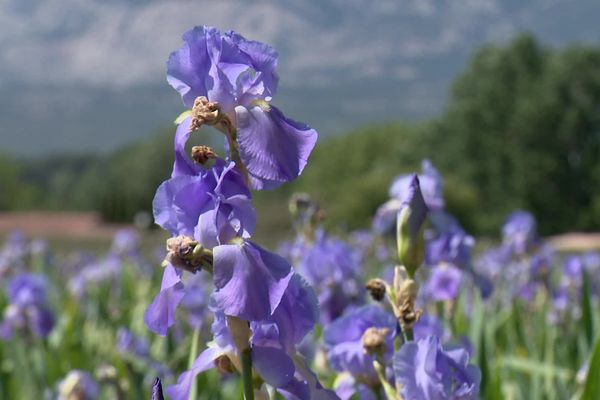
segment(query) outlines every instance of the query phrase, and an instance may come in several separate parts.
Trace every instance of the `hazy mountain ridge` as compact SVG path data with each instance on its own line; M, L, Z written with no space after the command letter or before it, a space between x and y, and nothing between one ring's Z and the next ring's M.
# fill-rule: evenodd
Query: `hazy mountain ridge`
M274 100L290 117L308 122L325 134L339 132L357 124L375 120L424 118L436 114L443 106L451 79L462 69L471 51L484 42L507 40L519 31L529 30L546 43L559 45L573 41L599 42L600 36L594 16L600 15L600 5L590 0L519 1L473 0L454 1L424 0L403 1L327 0L323 1L263 0L250 4L241 0L217 2L64 0L49 2L38 0L9 0L0 4L0 149L25 155L64 151L108 151L133 140L152 134L155 129L169 125L181 108L179 97L165 82L164 63L169 53L179 45L182 32L193 25L206 24L239 31L247 37L268 42L280 52L280 92Z

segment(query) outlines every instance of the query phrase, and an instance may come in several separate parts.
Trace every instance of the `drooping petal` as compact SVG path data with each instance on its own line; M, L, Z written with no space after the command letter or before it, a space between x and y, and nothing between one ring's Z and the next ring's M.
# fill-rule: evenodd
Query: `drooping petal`
M276 388L284 386L292 380L295 370L294 364L291 358L283 350L272 347L252 346L252 358L253 366L262 378L270 385Z
M214 281L216 289L214 295L215 305L226 314L248 321L259 321L271 316L281 301L292 275L292 268L286 260L279 256L269 252L249 241L245 241L240 244L222 245L213 248L213 261Z
M256 105L249 108L239 106L235 108L237 125L237 138L239 145L240 156L249 173L254 190L272 189L299 176L304 168L317 139L317 132L305 125L288 119L274 106L269 106L267 110Z
M217 347L209 347L200 354L193 364L191 369L185 372L180 375L176 384L167 387L165 391L171 400L188 400L192 385L197 375L213 367L214 365L214 361L226 352L222 349Z
M263 330L258 329L257 325L265 325L274 324L277 332L276 336L279 343L286 351L294 352L295 345L300 343L305 336L313 329L318 319L319 311L317 298L311 286L298 274L294 274L291 279L284 295L279 305L276 309L272 316L261 322L253 324L253 343L261 343L261 334L265 334ZM272 340L269 336L266 340Z
M174 142L174 146L175 158L171 177L174 177L184 175L199 175L203 170L201 166L193 162L187 154L185 146L191 134L191 126L192 118L187 116L177 127Z
M149 306L144 315L144 319L145 323L150 330L162 336L166 335L168 328L174 324L175 320L175 310L185 295L184 286L177 271L173 266L169 264L165 268L160 291L153 301Z

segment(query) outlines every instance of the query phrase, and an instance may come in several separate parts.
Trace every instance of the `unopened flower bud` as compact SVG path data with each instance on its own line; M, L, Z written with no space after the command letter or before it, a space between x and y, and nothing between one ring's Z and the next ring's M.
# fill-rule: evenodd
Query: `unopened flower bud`
M369 327L364 333L362 337L362 342L364 349L366 353L372 355L381 354L385 353L386 349L386 337L390 332L390 328L383 328Z
M193 131L200 128L203 124L210 125L215 125L220 121L222 114L218 103L208 101L207 97L201 96L196 98L191 112L192 120L190 128Z
M151 400L164 400L164 398L161 381L160 378L156 377L152 387L151 398Z
M375 278L368 281L365 287L369 292L372 298L376 301L381 301L384 299L386 292L386 284L383 280L378 278Z
M423 226L428 210L422 195L417 175L414 175L410 185L410 189L406 197L403 201L402 207L397 218L397 247L400 263L404 266L411 277L424 261L424 247Z

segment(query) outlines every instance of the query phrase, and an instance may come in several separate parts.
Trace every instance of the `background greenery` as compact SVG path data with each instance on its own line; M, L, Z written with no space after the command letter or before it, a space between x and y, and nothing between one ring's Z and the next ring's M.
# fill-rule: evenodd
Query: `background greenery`
M538 217L541 232L546 234L570 230L597 230L600 225L600 49L573 45L559 50L542 47L532 36L524 35L503 46L495 45L485 46L475 53L465 71L455 80L446 109L439 118L417 124L385 123L364 127L344 135L320 140L301 179L274 192L256 194L258 209L268 210L260 228L273 234L288 226L285 200L293 191L308 191L321 201L328 214L328 225L354 228L367 226L375 210L387 197L387 189L392 178L399 173L419 170L420 159L430 158L447 179L446 189L449 209L475 234L494 233L506 213L518 207L530 210ZM92 155L55 156L44 159L15 160L6 155L0 157L0 210L46 209L57 210L97 210L109 221L130 221L139 210L150 211L152 198L156 188L167 176L172 160L171 142L174 129L171 125L149 139L103 157ZM213 132L199 135L198 143L218 144L220 138ZM482 212L470 213L476 205Z

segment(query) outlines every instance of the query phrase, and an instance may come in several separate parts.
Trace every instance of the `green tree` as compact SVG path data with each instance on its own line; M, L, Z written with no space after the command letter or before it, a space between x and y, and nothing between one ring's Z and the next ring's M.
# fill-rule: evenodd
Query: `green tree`
M474 216L473 225L480 231L495 232L505 214L516 207L527 208L538 216L541 231L547 233L575 229L597 229L600 224L600 72L600 51L596 48L572 46L561 50L553 50L542 47L532 36L524 34L505 46L486 46L476 53L467 69L455 82L448 107L436 125L436 140L444 150L437 158L443 171L451 171L455 178L474 189L479 200L480 217Z

